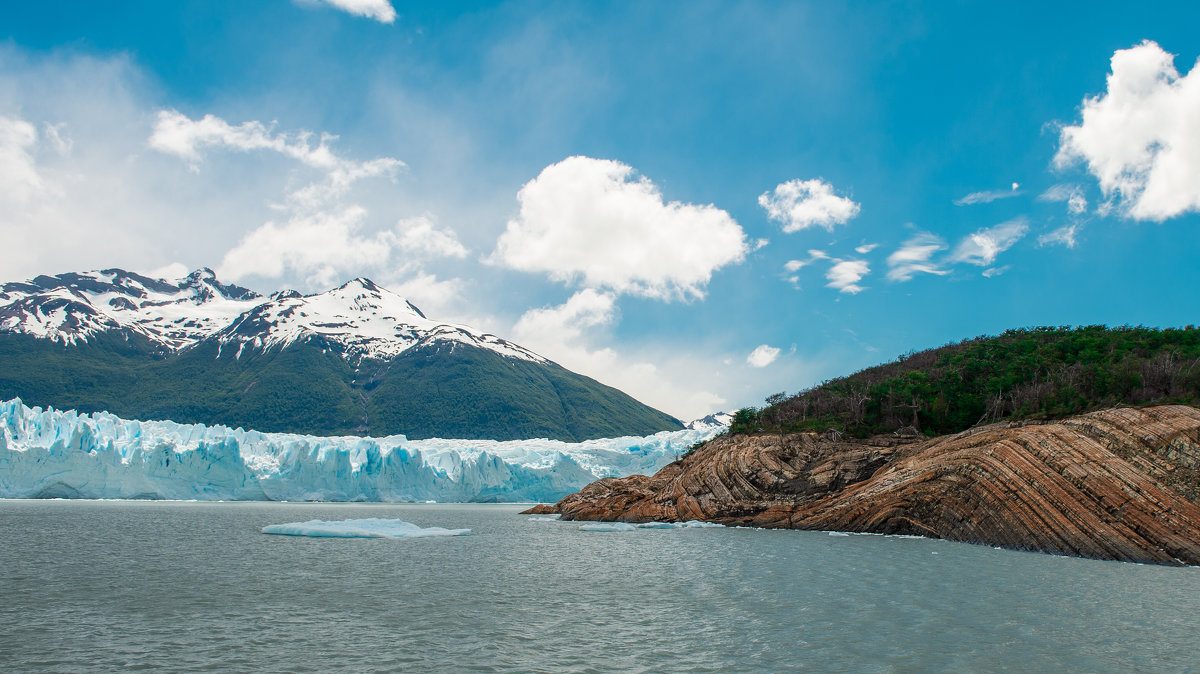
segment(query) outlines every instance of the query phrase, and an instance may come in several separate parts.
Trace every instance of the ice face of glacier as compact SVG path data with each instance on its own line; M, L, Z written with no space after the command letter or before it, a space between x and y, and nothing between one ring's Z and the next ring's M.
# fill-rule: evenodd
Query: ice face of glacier
M138 498L218 500L402 501L555 501L600 477L654 473L694 443L714 436L721 428L664 432L652 436L603 439L572 443L549 440L501 441L438 439L411 441L401 435L382 438L304 436L163 421L130 421L105 413L87 414L25 406L18 398L0 404L0 498Z

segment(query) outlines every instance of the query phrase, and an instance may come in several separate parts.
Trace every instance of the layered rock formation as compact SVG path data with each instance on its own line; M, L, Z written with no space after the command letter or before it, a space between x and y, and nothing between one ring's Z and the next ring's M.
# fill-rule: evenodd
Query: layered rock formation
M560 501L554 508L565 519L639 522L705 520L729 525L916 535L1092 558L1172 564L1200 564L1200 409L1176 405L1138 409L1116 408L1043 424L997 424L935 439L880 437L862 441L838 440L814 434L723 436L654 475L603 479Z

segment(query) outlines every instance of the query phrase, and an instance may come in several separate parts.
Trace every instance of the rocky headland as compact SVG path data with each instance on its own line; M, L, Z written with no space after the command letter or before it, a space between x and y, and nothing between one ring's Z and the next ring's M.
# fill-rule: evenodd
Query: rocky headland
M891 534L909 534L1010 548L1101 559L1200 566L1200 409L1181 404L1140 408L1115 408L1048 423L999 423L937 438L890 435L857 440L813 433L734 435L721 436L652 476L601 479L547 509L566 519L635 522L704 520L728 525Z

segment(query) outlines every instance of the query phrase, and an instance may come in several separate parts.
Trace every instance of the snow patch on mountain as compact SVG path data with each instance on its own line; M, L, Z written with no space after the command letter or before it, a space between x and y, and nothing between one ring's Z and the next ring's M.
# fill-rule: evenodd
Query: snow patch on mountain
M104 412L89 414L28 407L17 398L0 404L0 498L150 498L218 500L421 501L555 501L600 477L652 474L695 443L713 437L720 429L669 431L645 437L626 437L567 443L552 440L492 441L447 439L409 440L401 435L379 438L306 436L161 421L129 421Z

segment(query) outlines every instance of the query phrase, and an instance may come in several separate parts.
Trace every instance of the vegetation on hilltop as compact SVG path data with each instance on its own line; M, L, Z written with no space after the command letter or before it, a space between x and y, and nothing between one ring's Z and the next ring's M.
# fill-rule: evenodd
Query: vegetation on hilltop
M406 435L413 440L433 437L504 440L546 438L575 442L593 438L645 435L682 428L678 420L645 405L618 390L553 364L505 358L491 351L460 344L411 349L388 361L365 361L356 369L338 354L335 345L316 337L281 349L221 347L211 339L177 353L166 353L140 335L101 334L74 347L27 335L0 333L0 400L20 397L25 404L91 412L106 411L130 419L168 419L184 423L220 424L262 431L330 435Z
M838 430L860 437L903 429L929 434L955 433L979 424L1008 419L1041 419L1058 418L1113 406L1158 403L1200 404L1200 329L1190 326L1180 329L1090 326L1082 327L1046 327L1008 331L996 337L979 337L921 352L907 354L894 361L826 382L790 396L783 393L768 396L766 407L738 410L729 429L734 433Z

